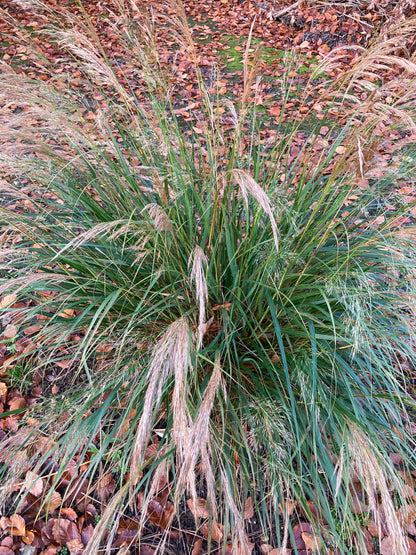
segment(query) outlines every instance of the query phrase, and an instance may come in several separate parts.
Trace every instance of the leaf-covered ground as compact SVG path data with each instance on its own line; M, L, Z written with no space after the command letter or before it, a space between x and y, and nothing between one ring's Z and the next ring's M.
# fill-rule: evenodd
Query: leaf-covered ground
M334 108L328 113L325 89L320 87L322 80L335 79L347 71L359 52L350 45L367 46L381 30L388 32L389 25L402 17L412 15L414 8L411 2L354 2L338 4L265 1L209 0L202 3L186 1L185 6L197 50L199 66L212 94L237 101L242 93L243 55L247 39L252 28L252 50L261 42L263 47L259 64L262 80L252 99L262 119L261 141L273 138L274 124L282 118L300 118L303 124L297 135L299 148L312 127L320 121L319 134L323 149L330 127L325 124L325 118L342 122L345 115ZM93 484L82 478L86 466L72 460L66 473L58 478L53 474L38 479L15 514L13 506L3 507L0 522L0 555L22 554L27 555L81 554L115 489L115 480L98 476ZM58 85L77 89L84 100L86 115L93 120L95 116L88 102L88 92L82 76L62 57L58 47L48 35L38 38L34 33L49 27L48 7L57 10L65 5L82 17L84 10L98 31L107 55L118 67L120 78L129 80L129 62L119 49L111 30L112 15L106 1L90 0L81 7L73 0L45 0L45 9L35 9L26 1L3 0L0 28L0 58L26 76L48 81L59 75ZM19 427L19 418L43 395L59 401L71 380L71 356L63 350L61 362L27 381L21 355L28 351L36 327L21 329L18 318L2 318L0 341L0 438ZM134 511L128 511L120 521L117 534L112 540L112 553L151 554L160 540L173 510L169 497L173 483L170 476L161 476L156 487L157 497L149 504L145 528L140 530ZM183 505L173 530L168 532L167 553L189 553L196 555L206 553L208 537L218 544L218 553L232 554L231 547L227 545L227 531L220 525L208 528L208 514L202 489L196 505L190 500ZM192 119L200 103L199 90L192 60L174 45L168 25L160 20L158 39L161 63L174 70L170 77L175 84L174 99L175 112L186 124L192 120L194 134L203 132ZM384 528L365 516L367 508L357 479L356 513L365 530L368 554L394 555ZM320 552L320 541L303 515L294 506L288 508L297 522L291 544L302 555ZM251 553L277 555L279 551L270 547L279 531L271 528L269 538L260 534L253 508L253 499L246 499L245 519L251 543ZM400 508L398 516L409 539L409 554L416 553L416 500L415 475L403 475L409 492L409 504ZM380 151L379 171L394 158L395 152L416 143L413 133L396 130ZM340 48L337 67L311 81L310 77L321 59L336 47ZM39 507L50 484L58 479L59 486L49 502L49 519ZM288 101L281 96L281 80L290 65L292 94ZM406 202L416 201L416 190L404 182L396 193ZM0 109L2 121L22 109L11 100ZM156 429L146 455L149 464L157 451L158 433ZM16 491L24 491L33 480L33 473L28 473L26 481L16 485ZM72 480L74 493L63 501L60 493ZM41 65L33 59L34 44L44 58ZM133 83L136 96L145 99L140 82ZM400 221L398 225L414 223L415 211ZM387 80L394 76L394 69L379 75L379 80ZM399 470L404 462L392 452L392 461ZM0 302L19 308L15 299L2 298ZM298 92L307 88L308 94L300 99ZM412 49L413 44L397 46Z

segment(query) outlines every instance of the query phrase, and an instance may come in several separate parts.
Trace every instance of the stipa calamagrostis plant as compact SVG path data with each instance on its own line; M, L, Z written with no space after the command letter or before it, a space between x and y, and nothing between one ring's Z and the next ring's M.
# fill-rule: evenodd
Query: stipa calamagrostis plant
M414 404L406 390L406 371L414 357L415 246L413 230L395 231L394 225L406 211L382 200L400 182L414 183L413 163L408 154L377 179L371 178L380 141L391 124L413 123L412 105L396 96L382 111L383 90L351 112L345 126L334 126L332 140L319 148L318 132L310 135L294 156L297 128L280 121L274 145L264 144L253 134L248 151L244 149L244 125L249 109L247 80L240 114L233 108L234 134L225 140L217 104L208 97L202 77L198 72L206 136L187 135L171 107L169 85L152 72L143 105L112 68L87 24L85 38L59 32L59 38L77 59L100 98L96 128L86 126L76 99L24 79L5 66L0 90L25 106L20 133L23 143L14 144L16 121L2 132L8 142L2 154L4 166L16 170L15 152L34 153L22 159L22 171L33 180L32 186L3 188L12 206L3 208L1 308L7 317L15 317L21 332L35 323L41 326L31 337L32 348L25 351L38 374L61 358L72 358L73 387L57 402L45 397L29 412L32 420L0 445L8 471L3 494L29 469L46 474L58 465L54 484L77 461L65 495L80 489L79 474L92 480L97 472L115 475L118 485L85 552L97 553L108 531L127 505L135 507L144 522L151 499L157 495L158 476L169 475L174 484L171 499L178 510L184 497L196 498L205 489L212 524L222 523L230 531L236 552L249 552L249 540L242 515L247 498L253 497L263 531L284 528L276 546L284 549L291 536L291 503L316 525L320 550L349 553L354 543L364 550L354 511L352 475L357 473L370 511L384 510L397 554L407 552L391 489L406 496L387 455L401 452L410 468L415 465L405 409ZM116 29L141 73L147 52L139 43L129 11L123 9ZM181 6L176 6L175 28L194 63L196 55ZM150 464L145 455L156 428L162 436ZM411 59L404 74L388 87L399 89L415 69ZM122 104L107 103L103 85L115 90ZM369 69L361 58L352 80ZM255 77L246 64L246 77L252 85ZM157 62L156 45L151 40L151 58ZM23 199L27 208L16 210L14 203ZM347 537L343 530L355 530L355 537ZM143 18L139 31L152 22ZM145 494L138 506L138 492ZM353 87L346 98L353 99Z

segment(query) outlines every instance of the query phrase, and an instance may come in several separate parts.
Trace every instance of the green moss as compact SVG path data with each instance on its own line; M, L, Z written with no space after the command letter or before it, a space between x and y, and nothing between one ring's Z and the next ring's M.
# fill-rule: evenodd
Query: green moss
M247 37L239 37L232 35L223 35L222 40L224 47L218 51L218 55L225 66L227 72L235 72L243 70L243 58L247 42ZM261 53L261 60L270 63L278 59L282 59L285 54L284 50L280 50L267 46L263 46ZM251 41L251 50L254 52L255 47L263 41L255 37Z

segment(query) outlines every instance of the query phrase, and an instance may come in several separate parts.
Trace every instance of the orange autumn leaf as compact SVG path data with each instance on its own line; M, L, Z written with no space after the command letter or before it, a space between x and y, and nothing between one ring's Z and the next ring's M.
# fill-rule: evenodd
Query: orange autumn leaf
M254 514L254 506L253 497L249 496L246 501L244 509L243 517L245 520L253 518Z
M303 532L301 535L302 539L305 544L306 549L310 550L315 553L320 553L320 551L322 547L322 542L320 538L314 534L306 532Z
M189 508L195 518L209 518L210 514L209 507L206 500L202 498L198 498L194 499L189 499L187 502Z
M23 518L19 514L15 514L10 517L10 533L14 536L25 536L26 534L25 522Z

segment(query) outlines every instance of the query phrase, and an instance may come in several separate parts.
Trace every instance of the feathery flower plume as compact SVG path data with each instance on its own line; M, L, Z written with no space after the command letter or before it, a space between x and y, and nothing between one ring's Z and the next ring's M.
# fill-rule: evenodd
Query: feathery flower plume
M245 171L238 169L233 169L232 172L236 182L239 185L244 198L248 201L248 195L250 195L257 200L257 201L269 217L272 229L276 250L279 251L279 245L277 225L269 199L266 193L254 179Z
M203 334L204 336L205 323L206 305L208 301L208 292L206 279L203 267L207 265L207 259L201 247L196 246L188 261L188 269L192 266L190 277L190 282L195 284L196 293L196 297L199 307L198 339L197 346L198 350L202 346Z
M153 350L151 363L148 372L149 383L146 392L142 414L138 428L132 454L131 467L131 472L133 483L137 481L146 444L151 431L151 425L155 410L160 404L164 386L169 376L173 373L175 377L176 396L183 391L183 383L189 363L190 331L186 318L182 317L169 326L156 345ZM183 424L183 408L181 402L177 400L174 404L174 440L178 439L179 445L183 444L180 435Z
M218 353L213 371L204 393L203 399L200 406L197 417L189 431L185 448L185 455L179 473L175 497L175 505L179 503L180 497L184 489L188 488L195 502L197 496L195 484L195 469L197 460L199 453L201 456L201 469L204 474L207 488L207 498L210 502L214 520L216 517L216 497L215 480L210 459L210 432L209 427L211 419L211 414L216 394L222 381L222 373L220 363L220 358Z
M153 221L155 228L161 231L168 231L173 232L172 224L167 215L164 211L157 203L151 203L145 206L144 210L147 210L149 214Z

